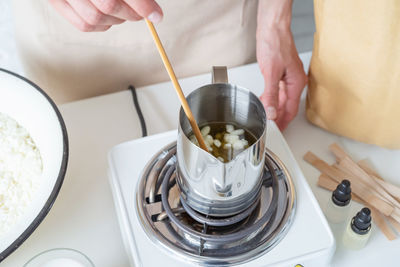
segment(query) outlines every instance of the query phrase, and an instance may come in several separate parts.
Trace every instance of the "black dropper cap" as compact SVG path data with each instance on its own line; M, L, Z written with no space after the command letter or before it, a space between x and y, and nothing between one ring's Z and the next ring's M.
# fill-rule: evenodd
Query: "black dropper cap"
M364 207L363 209L356 214L353 218L351 222L351 227L354 232L361 235L367 234L369 232L371 225L371 212L369 208Z
M332 195L332 200L336 205L341 206L345 206L349 204L351 199L351 192L350 181L349 181L345 179L345 180L342 181L333 192Z

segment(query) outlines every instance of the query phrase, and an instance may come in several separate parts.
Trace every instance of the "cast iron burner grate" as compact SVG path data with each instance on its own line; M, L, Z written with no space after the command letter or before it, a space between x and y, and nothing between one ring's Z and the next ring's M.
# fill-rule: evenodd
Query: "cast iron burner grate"
M271 151L267 151L263 179L263 186L257 199L250 207L243 212L230 217L221 218L205 216L190 208L180 196L176 182L176 142L166 147L153 157L146 167L140 180L137 195L137 209L142 226L149 237L156 243L173 252L179 257L185 256L194 262L206 264L235 264L242 263L259 256L271 249L284 237L294 216L295 200L295 193L292 181L288 172L282 163Z

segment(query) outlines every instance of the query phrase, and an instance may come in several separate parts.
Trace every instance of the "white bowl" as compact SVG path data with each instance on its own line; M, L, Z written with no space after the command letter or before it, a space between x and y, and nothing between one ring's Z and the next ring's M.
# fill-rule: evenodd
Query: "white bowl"
M45 92L36 85L24 78L14 73L0 68L0 112L9 115L28 131L39 150L42 158L43 169L42 178L39 189L36 191L31 204L10 231L0 237L0 262L22 244L30 235L42 221L51 208L57 196L60 189L66 172L68 157L68 139L65 125L61 115L55 104Z

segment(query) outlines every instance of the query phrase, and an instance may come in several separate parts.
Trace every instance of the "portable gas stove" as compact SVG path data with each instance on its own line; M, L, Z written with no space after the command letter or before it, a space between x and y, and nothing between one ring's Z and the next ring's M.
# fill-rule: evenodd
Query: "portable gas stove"
M320 208L285 141L274 123L270 123L267 132L267 151L263 179L263 186L256 202L244 212L225 218L207 217L190 208L180 196L176 183L176 130L117 145L109 152L109 176L123 239L132 264L136 266L158 266L214 265L265 266L324 266L328 265L335 248L334 238Z

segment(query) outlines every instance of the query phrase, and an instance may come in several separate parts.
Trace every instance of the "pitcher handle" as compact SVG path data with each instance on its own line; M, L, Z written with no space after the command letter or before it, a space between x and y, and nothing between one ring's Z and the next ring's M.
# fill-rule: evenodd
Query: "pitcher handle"
M225 66L213 66L212 69L212 82L213 84L218 83L228 83L227 67Z

